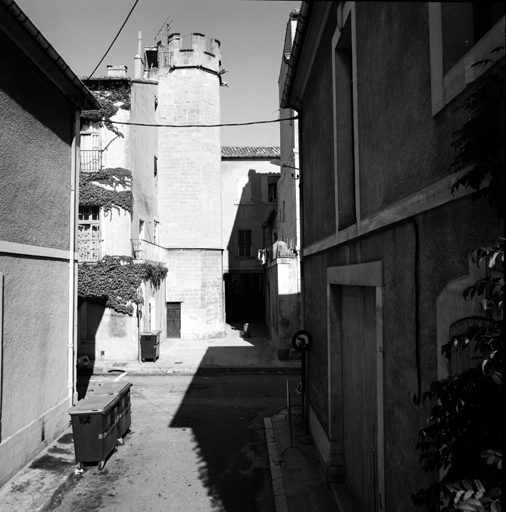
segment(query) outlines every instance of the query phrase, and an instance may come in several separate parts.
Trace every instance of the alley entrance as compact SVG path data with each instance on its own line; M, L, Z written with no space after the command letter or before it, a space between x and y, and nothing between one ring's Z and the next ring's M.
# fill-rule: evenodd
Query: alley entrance
M224 275L225 285L226 319L228 323L233 322L245 323L263 319L264 311L263 284L263 275L260 273L227 273Z

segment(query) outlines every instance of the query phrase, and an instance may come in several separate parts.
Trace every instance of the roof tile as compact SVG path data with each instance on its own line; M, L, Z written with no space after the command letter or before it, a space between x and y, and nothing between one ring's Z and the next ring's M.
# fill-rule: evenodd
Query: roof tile
M231 158L280 158L280 146L264 146L260 147L238 146L223 146L221 149L221 156Z

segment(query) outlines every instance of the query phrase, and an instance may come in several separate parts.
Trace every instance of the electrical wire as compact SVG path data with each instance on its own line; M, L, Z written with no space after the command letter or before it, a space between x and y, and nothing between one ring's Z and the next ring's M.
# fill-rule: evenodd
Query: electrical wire
M203 124L176 125L170 124L153 124L130 122L126 122L107 120L114 124L134 126L157 127L180 128L213 128L218 127L241 126L262 124L275 123L285 121L296 120L300 118L297 116L267 121L259 121L240 123L234 123L212 124L207 125Z
M136 0L133 6L127 16L125 20L111 44L98 64L91 74L87 77L88 79L92 77L95 72L103 61L114 44L119 35L126 24L129 18L137 4L139 0Z

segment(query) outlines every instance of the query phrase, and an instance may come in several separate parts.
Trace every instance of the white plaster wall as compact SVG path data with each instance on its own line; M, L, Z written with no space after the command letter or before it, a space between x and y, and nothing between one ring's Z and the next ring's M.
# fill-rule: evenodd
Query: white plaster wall
M130 144L130 127L127 125L115 124L115 126L124 136L120 137L105 127L100 128L101 148L107 148L102 155L102 164L104 168L111 168L120 167L130 169L130 161L128 151ZM115 116L110 119L121 122L127 122L130 118L130 112L120 108Z
M130 237L131 227L131 217L130 213L122 209L118 210L114 208L109 212L103 213L101 217L101 222L102 244L101 242L102 255L121 255L132 256L132 249Z

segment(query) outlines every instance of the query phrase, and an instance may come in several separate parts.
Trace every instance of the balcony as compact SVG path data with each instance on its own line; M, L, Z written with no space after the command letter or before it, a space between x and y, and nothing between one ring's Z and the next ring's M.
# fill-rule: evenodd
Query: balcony
M102 170L102 150L98 149L93 149L89 150L80 150L80 160L81 164L80 168L81 172L96 172Z
M100 259L100 240L80 239L79 238L78 243L79 261L84 262L94 262Z

